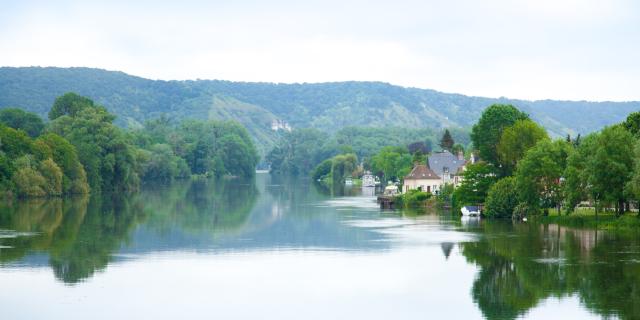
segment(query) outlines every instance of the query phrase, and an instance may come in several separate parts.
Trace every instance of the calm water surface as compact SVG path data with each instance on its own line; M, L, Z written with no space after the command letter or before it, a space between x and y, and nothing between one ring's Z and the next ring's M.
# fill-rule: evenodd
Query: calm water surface
M148 188L130 197L109 196L0 204L0 319L172 319L176 318L263 319L498 319L640 319L640 239L637 234L616 234L543 225L463 220L445 214L384 211L377 208L371 191L355 189L330 192L304 182L258 174L254 181L180 182L167 187Z

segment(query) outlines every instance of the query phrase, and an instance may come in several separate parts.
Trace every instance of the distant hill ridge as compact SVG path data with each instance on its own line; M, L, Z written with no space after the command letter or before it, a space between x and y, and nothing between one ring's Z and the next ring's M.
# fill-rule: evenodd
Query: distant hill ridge
M121 72L89 68L21 67L1 67L0 72L0 108L18 107L38 113L45 117L55 98L63 93L72 91L91 98L118 116L117 123L123 126L135 126L147 120L165 114L174 119L194 118L199 119L235 119L246 126L259 143L263 152L278 136L271 129L272 120L284 120L294 128L312 127L331 132L347 126L402 127L470 127L479 117L484 108L493 103L512 103L529 114L556 136L585 134L622 120L630 113L640 109L640 102L601 102L545 100L531 101L502 98L486 98L444 93L428 89L407 88L380 82L344 82L292 84L259 83L212 80L165 81L146 79Z

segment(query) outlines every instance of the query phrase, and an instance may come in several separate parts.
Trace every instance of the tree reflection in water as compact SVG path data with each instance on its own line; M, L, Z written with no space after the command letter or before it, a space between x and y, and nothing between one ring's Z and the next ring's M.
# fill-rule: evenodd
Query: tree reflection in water
M114 254L123 246L139 223L144 222L158 229L177 227L186 232L205 232L214 233L239 228L244 222L255 203L257 190L252 180L228 185L226 181L181 181L171 186L155 188L132 195L107 194L61 199L41 199L6 202L0 204L0 230L8 230L0 243L5 248L0 250L0 265L20 260L31 254L46 253L56 278L68 284L80 282L90 277L97 271L103 270L114 258Z
M574 230L553 225L515 224L503 222L483 223L482 231L484 235L479 242L461 243L462 252L468 261L475 263L481 268L473 285L472 296L487 319L514 319L524 314L544 299L551 297L563 297L577 295L582 303L591 311L603 316L615 316L625 319L636 319L640 317L640 253L637 235L605 233L594 230Z

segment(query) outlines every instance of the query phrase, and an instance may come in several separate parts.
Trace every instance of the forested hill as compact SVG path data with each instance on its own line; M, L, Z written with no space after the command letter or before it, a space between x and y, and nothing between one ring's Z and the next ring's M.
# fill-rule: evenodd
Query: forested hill
M444 127L469 127L478 119L483 109L493 103L512 103L556 135L587 133L624 119L629 113L640 109L640 102L530 101L473 97L424 89L406 88L378 82L346 82L307 84L248 83L212 80L178 81L162 81L150 80L117 72L87 68L42 68L38 67L18 68L2 67L0 71L0 107L19 107L45 116L56 97L71 91L90 97L118 116L117 124L132 126L165 113L172 119L193 118L234 119L245 125L264 149L274 141L276 135L271 129L271 120L278 119L288 122L293 128L314 127L331 132L346 126L398 126L439 128Z

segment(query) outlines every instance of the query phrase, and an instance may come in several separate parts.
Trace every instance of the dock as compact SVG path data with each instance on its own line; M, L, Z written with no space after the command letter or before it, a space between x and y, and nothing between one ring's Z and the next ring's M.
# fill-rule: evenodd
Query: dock
M394 207L395 200L395 196L389 195L379 195L377 198L377 202L380 206L381 209L393 209Z

